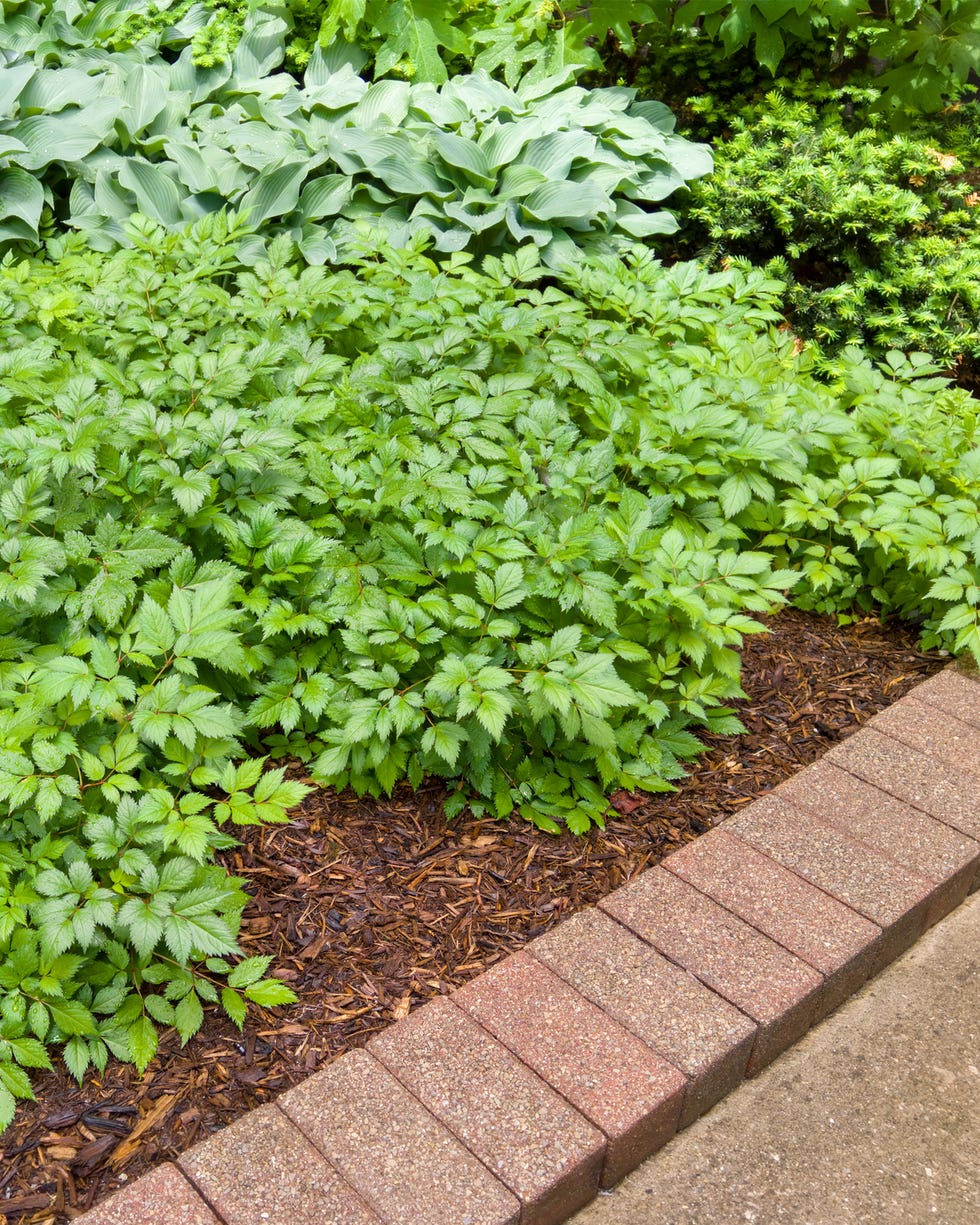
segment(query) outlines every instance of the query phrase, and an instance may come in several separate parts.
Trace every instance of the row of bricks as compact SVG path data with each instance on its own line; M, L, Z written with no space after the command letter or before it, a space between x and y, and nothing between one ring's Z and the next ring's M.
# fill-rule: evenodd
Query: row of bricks
M545 1225L565 1220L604 1186L610 1186L741 1082L760 1070L980 885L980 682L947 668L777 790L608 897L599 907L574 916L452 995L428 1004L296 1088L114 1196L84 1218L86 1225L216 1225L216 1217L231 1225L365 1225L379 1221L412 1225Z

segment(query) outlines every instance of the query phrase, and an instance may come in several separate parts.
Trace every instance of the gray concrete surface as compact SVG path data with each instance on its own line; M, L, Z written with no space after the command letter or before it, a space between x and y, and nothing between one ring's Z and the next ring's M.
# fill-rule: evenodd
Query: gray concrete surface
M756 1079L746 1083L622 1182L575 1217L570 1225L900 1225L978 1225L980 1221L980 892L926 934L918 944Z

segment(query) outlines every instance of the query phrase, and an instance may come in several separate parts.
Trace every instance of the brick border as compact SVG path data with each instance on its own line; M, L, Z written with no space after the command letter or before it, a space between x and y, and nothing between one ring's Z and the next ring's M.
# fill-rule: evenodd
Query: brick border
M144 1225L175 1218L204 1225L257 1225L277 1220L355 1225L558 1225L654 1152L739 1083L762 1069L980 886L980 676L955 664L920 685L818 761L587 911L575 915L452 994L430 1002L295 1088L144 1177L80 1218L82 1225Z

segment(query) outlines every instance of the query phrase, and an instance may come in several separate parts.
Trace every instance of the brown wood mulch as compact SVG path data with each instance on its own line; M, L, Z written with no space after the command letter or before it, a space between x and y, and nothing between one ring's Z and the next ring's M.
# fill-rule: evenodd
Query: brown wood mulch
M320 790L311 795L288 826L244 829L241 846L225 857L229 868L249 879L253 899L245 913L241 942L248 955L274 954L277 971L299 994L298 1005L249 1016L242 1034L216 1013L184 1050L171 1033L143 1079L119 1063L78 1087L63 1068L36 1078L37 1103L25 1103L0 1143L0 1212L11 1225L68 1221L113 1190L275 1096L433 996L458 986L574 910L587 906L801 768L946 661L918 651L912 629L866 621L840 628L832 618L789 610L770 620L771 633L746 640L743 683L750 699L739 710L747 731L738 737L704 737L710 749L675 793L651 797L620 793L613 798L619 815L586 838L548 837L522 823L460 818L449 826L441 813L441 788L399 789L390 800L368 801Z

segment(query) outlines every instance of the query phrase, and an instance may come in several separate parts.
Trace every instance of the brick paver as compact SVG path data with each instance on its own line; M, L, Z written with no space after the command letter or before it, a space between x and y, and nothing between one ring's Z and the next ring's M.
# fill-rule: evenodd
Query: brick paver
M771 796L807 809L838 827L850 836L874 848L901 865L935 882L927 922L933 924L964 900L980 863L980 844L874 786L850 774L831 762L819 761L775 790Z
M689 844L663 861L663 867L730 910L827 977L822 1005L815 1012L817 1020L853 994L869 976L879 954L881 928L721 827Z
M956 768L965 770L975 775L980 773L980 738L975 727L928 703L916 700L914 693L876 715L867 726L901 741L911 747L932 753Z
M932 705L975 727L980 728L980 683L975 674L969 676L959 667L948 667L915 687L914 696L916 700Z
M278 1099L278 1105L389 1225L445 1225L449 1220L472 1225L517 1225L520 1205L504 1186L375 1059L364 1051L353 1051ZM283 1225L292 1225L288 1217L281 1217Z
M755 802L724 824L725 828L877 924L883 931L879 962L875 965L874 973L908 948L924 930L935 883L904 869L876 850L846 836L840 828L769 795Z
M686 1081L684 1075L526 952L517 952L452 995L455 1002L559 1092L607 1137L607 1151L601 1183L610 1187L676 1133Z
M798 776L589 910L573 916L448 998L434 1001L278 1099L134 1183L83 1217L84 1225L430 1225L557 1225L623 1174L765 1063L896 955L980 880L980 678L950 668L922 685Z
M166 1164L156 1168L129 1186L120 1190L81 1218L85 1225L177 1225L219 1225L218 1219L193 1187L174 1165Z
M521 1225L556 1225L592 1199L598 1188L606 1148L603 1135L555 1091L451 1001L439 998L383 1032L369 1042L369 1051L380 1060L522 1201Z
M976 798L978 785L975 776L951 766L933 753L911 747L868 726L830 750L824 760L829 760L856 776L870 782L980 842L980 806ZM980 885L979 869L973 887Z
M527 947L529 952L691 1078L682 1107L680 1126L686 1126L742 1081L757 1027L748 1017L601 911L591 910L578 913Z
M600 902L601 908L754 1019L760 1027L746 1068L749 1075L756 1073L809 1029L825 980L824 976L750 925L662 867L654 867Z
M184 1173L226 1222L236 1225L266 1225L274 1219L293 1225L379 1225L379 1220L299 1130L272 1104L250 1112L207 1141L186 1152L178 1161Z

